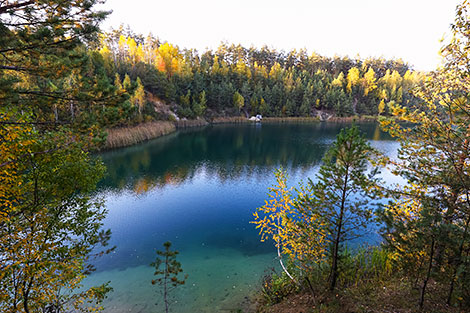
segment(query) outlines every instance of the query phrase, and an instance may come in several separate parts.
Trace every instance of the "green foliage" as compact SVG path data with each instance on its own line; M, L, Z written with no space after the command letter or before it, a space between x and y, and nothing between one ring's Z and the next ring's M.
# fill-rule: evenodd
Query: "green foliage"
M0 128L0 137L9 139L1 143L0 163L4 174L0 179L0 249L2 257L0 276L0 308L2 312L36 312L53 307L62 310L67 307L83 308L83 301L98 304L108 289L105 285L84 291L78 291L80 284L86 273L94 269L86 265L91 252L100 245L105 246L111 233L102 229L102 221L106 214L101 199L90 196L97 183L104 175L104 167L100 161L90 157L84 150L85 145L65 129L58 131L41 131L27 124L29 120L22 118L20 126L8 125Z
M263 303L267 305L272 305L280 302L288 296L298 291L299 289L297 285L293 284L290 278L283 271L280 275L274 272L273 273L264 277L262 285L261 294Z
M383 247L361 247L355 250L351 250L346 245L341 252L340 259L342 270L339 276L339 281L342 286L356 285L356 286L367 281L372 281L376 283L382 282L390 278L393 274L392 253Z
M393 252L389 251L381 246L370 247L366 246L360 246L353 250L346 246L342 249L340 258L342 270L337 282L342 287L336 289L333 294L325 290L325 283L330 275L330 267L324 262L317 264L306 271L297 269L290 261L287 265L290 272L295 273L295 277L304 277L300 284L293 284L291 280L284 272L267 275L263 278L259 301L262 306L270 306L282 302L287 298L298 293L302 295L300 299L304 299L309 296L318 310L318 312L337 312L342 305L338 295L342 294L346 297L354 297L360 295L360 297L368 297L373 296L373 289L384 290L383 287L396 278L396 269L393 262ZM372 308L376 309L380 307L376 304ZM367 299L359 299L367 303ZM299 312L303 309L298 308ZM313 306L309 303L309 307Z
M336 140L323 158L316 182L309 179L309 184L305 191L301 193L298 202L299 209L307 214L318 214L327 226L327 238L330 247L329 254L329 264L331 271L329 288L333 290L336 286L336 281L341 270L339 264L343 243L359 236L371 220L373 212L370 200L375 197L377 181L374 177L378 170L374 169L366 175L368 160L376 154L360 133L357 127L353 126L349 129L343 129L337 136Z
M181 96L180 95L180 100L181 106L178 112L180 116L187 118L192 118L194 113L191 109L191 92L189 89L186 94Z
M119 72L122 78L127 72L132 79L141 78L146 90L169 103L177 105L180 116L192 118L204 115L237 115L243 110L247 114L255 115L259 113L265 116L309 116L315 113L313 109L330 111L340 116L348 116L356 114L367 114L374 115L378 113L377 106L385 93L388 100L393 100L399 103L411 103L416 100L408 91L421 80L421 76L416 72L411 72L406 64L400 60L394 61L379 59L353 60L346 58L332 59L315 55L308 56L304 50L290 52L286 54L265 47L258 49L232 45L222 45L215 51L206 51L202 56L193 50L180 50L171 44L152 37L142 38L120 28L109 33L103 33L100 52L111 70ZM193 96L190 111L184 98L189 90ZM201 92L205 92L207 103L202 107L199 99ZM113 73L108 73L110 79L114 79ZM201 108L207 106L207 111Z
M205 91L202 91L197 98L193 97L192 110L197 117L201 117L203 116L206 109L206 105L207 101L206 98Z
M236 91L233 96L233 104L239 111L243 108L245 104L245 100L243 96L237 91Z
M392 193L392 202L381 212L385 226L383 232L389 248L395 253L395 257L403 272L413 278L413 282L420 290L419 306L423 308L431 280L443 288L447 288L447 297L440 300L448 304L470 305L464 301L470 293L468 278L470 267L468 252L470 247L469 227L470 223L470 175L468 158L470 154L469 137L469 119L470 105L468 87L468 66L469 56L460 52L466 49L470 36L468 29L470 4L465 0L457 9L457 15L453 31L453 38L449 44L442 49L445 60L445 66L437 72L430 72L423 85L413 91L420 101L411 109L392 102L389 107L396 120L382 119L382 126L399 140L401 144L397 161L393 163L395 173L405 178L408 184L401 188L395 188ZM386 83L390 85L399 84L401 78L393 73ZM401 96L400 88L394 86L392 95Z
M308 277L315 272L313 281L318 284L324 284L328 280L329 290L335 290L338 280L345 282L343 276L349 271L347 260L357 261L352 258L345 245L347 241L359 237L372 219L374 204L370 201L378 195L376 175L378 171L376 167L367 173L368 161L377 157L377 153L373 150L355 126L340 131L335 141L324 157L315 184L310 178L308 186L300 186L295 199L287 185L287 176L281 169L276 172L277 185L270 188L270 200L262 207L256 210L253 223L259 228L262 239L271 238L277 247L279 260L285 274L299 287L305 278L312 290ZM373 262L376 271L382 273L384 269L378 265L382 260L379 253L373 252L371 258L363 256L363 265L369 269ZM287 255L293 267L301 271L296 271L298 277L289 270L281 259L283 255ZM280 289L274 284L275 290ZM354 264L354 270L359 267ZM267 293L270 297L274 294Z
M93 7L100 1L4 1L0 3L0 170L0 294L0 311L5 312L32 312L61 311L68 309L94 310L99 308L99 303L110 289L106 284L86 290L80 290L81 281L93 268L86 265L91 252L108 242L111 233L102 229L102 221L106 213L99 198L92 197L91 193L104 174L104 167L101 162L87 153L102 137L96 112L106 111L107 107L119 104L124 98L116 94L110 78L105 71L105 59L99 54L86 49L93 44L99 24L108 13L98 11Z
M158 277L151 281L152 285L159 284L163 289L163 296L165 307L166 312L169 313L169 293L175 288L180 285L185 284L185 281L189 275L185 275L183 279L179 279L178 275L183 272L180 262L176 261L176 256L180 253L177 251L171 251L171 242L166 242L162 245L165 247L165 251L157 251L157 256L154 263L152 261L151 266L155 268L154 275Z
M277 185L269 188L269 201L266 201L264 206L256 209L252 223L257 224L256 228L260 230L261 240L272 239L275 243L280 264L285 274L293 281L297 284L299 280L289 271L283 261L283 255L288 256L290 264L302 269L308 269L308 265L322 262L325 254L325 240L326 235L322 219L314 212L307 210L294 201L292 194L292 188L287 188L287 175L281 168L275 172Z

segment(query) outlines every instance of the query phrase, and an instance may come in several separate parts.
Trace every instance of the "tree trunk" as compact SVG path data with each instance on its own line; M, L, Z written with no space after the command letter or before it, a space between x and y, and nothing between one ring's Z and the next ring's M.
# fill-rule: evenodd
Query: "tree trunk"
M54 105L53 110L54 110L55 122L57 123L59 119L58 114L58 112L57 105Z
M423 257L420 262L418 268L416 275L416 278L413 285L413 288L418 288L418 281L420 278L420 274L419 274L421 270L421 268L423 265L424 261L424 257Z
M29 307L29 294L33 279L32 277L31 277L27 285L26 282L23 282L23 306L25 313L29 313L30 312Z
M421 294L420 298L419 305L420 310L422 310L424 302L424 300L427 284L429 280L432 268L433 261L434 255L434 246L435 244L434 237L432 238L431 247L430 256L428 268L425 279L423 282L423 285L421 290Z
M164 296L165 308L165 312L168 313L169 311L168 298L167 289L167 285L168 271L169 273L168 266L168 255L166 255L165 262L165 268L164 285Z
M332 269L329 289L332 291L335 289L337 280L338 272L339 245L340 244L344 213L346 196L348 179L349 173L349 168L347 168L346 171L342 193L340 212L340 215L337 222L337 231L336 236L334 242L333 259L332 264Z
M457 257L456 263L454 267L450 285L447 299L446 303L449 305L451 304L452 296L454 289L454 287L458 270L459 267L462 263L462 256L467 235L469 223L470 223L470 215L468 219L467 219L461 243L460 242L459 251Z
M74 106L73 101L70 101L70 108L71 116L71 120L74 121Z
M308 285L312 295L313 299L313 302L315 306L316 304L317 303L314 289L308 277L309 276L305 276L305 279Z
M282 256L280 250L280 243L277 243L277 251L280 264L283 270L286 274L293 282L297 284L297 282L293 277L288 271L284 264L283 265ZM278 225L280 225L280 218L278 215ZM280 227L278 227L278 235L280 231Z

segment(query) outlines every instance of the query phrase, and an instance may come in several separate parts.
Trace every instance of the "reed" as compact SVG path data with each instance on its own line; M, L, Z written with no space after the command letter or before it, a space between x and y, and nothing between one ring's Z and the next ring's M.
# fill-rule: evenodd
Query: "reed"
M133 126L117 128L108 129L107 131L108 135L103 149L111 149L123 147L133 145L144 141L162 136L170 133L175 131L176 127L173 122L165 121L154 121Z

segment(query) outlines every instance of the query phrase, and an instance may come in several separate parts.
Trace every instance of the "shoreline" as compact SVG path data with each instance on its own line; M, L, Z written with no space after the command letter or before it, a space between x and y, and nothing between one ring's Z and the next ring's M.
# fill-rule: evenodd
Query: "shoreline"
M106 141L100 151L105 151L132 146L143 142L164 136L175 132L179 129L198 127L203 127L208 125L227 124L248 124L257 123L244 117L216 117L209 121L205 119L170 121L155 121L143 123L133 126L127 126L123 127L106 129L107 134ZM269 117L263 118L261 123L317 123L324 122L328 123L357 122L370 122L377 121L378 116L351 116L349 117L331 117L326 120L321 120L317 117Z

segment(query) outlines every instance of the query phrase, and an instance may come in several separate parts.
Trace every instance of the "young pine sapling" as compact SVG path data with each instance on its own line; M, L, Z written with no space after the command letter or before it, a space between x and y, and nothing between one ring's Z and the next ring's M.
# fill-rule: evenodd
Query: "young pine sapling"
M176 256L179 252L170 250L171 242L166 242L162 245L165 247L165 251L157 251L157 256L154 263L153 261L150 265L155 268L154 275L158 278L151 280L152 286L157 284L163 287L163 296L165 307L165 312L168 313L169 311L169 293L175 288L180 285L183 285L188 276L189 275L184 275L184 278L182 280L178 279L178 275L183 272L180 262L176 261Z

